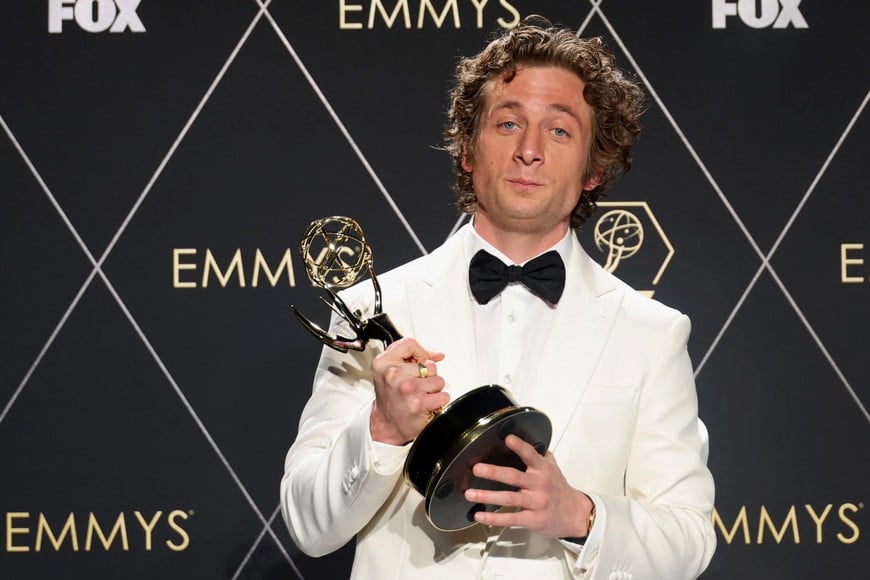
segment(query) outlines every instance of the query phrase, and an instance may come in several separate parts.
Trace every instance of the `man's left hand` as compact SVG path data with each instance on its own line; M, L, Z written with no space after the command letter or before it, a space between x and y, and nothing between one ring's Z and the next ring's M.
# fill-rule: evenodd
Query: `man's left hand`
M502 483L518 488L517 491L500 491L469 489L464 494L469 502L502 506L513 509L496 512L479 512L475 514L476 521L485 525L498 526L521 526L551 537L584 537L588 534L587 523L593 504L587 495L569 485L551 453L541 456L532 445L511 434L505 440L507 447L516 453L527 467L525 472L509 467L480 463L473 466L473 474L477 477Z

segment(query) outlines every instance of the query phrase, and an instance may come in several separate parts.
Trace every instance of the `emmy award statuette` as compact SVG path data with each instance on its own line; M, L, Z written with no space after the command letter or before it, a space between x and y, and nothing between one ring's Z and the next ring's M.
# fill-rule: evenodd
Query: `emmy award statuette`
M503 442L507 435L514 434L533 445L539 453L545 454L553 434L548 416L533 408L517 406L507 390L497 385L485 385L467 392L436 412L414 441L406 459L403 472L405 481L425 498L425 512L432 525L443 531L455 531L475 525L474 514L480 511L496 511L500 506L471 503L464 499L464 492L470 488L493 490L515 490L510 486L479 478L472 474L472 465L482 462L525 470L525 465ZM363 351L369 341L378 340L386 347L402 337L386 313L382 312L381 292L373 266L372 252L358 223L349 217L334 216L316 220L309 225L302 237L300 250L307 274L312 283L326 291L331 301L321 298L336 314L347 322L356 336L332 336L293 307L293 312L301 324L322 343L341 352ZM374 289L373 315L365 319L359 311L351 311L336 292L355 283L367 272Z

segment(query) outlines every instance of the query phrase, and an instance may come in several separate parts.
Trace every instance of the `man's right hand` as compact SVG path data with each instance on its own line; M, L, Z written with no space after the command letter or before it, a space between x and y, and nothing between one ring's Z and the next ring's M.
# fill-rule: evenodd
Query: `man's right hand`
M402 338L392 344L372 361L371 367L376 397L370 420L370 429L373 440L394 445L403 445L416 438L431 418L432 412L449 403L449 394L444 392L445 380L437 374L436 362L443 360L445 354L425 349L412 338ZM421 365L426 366L425 378L421 376Z

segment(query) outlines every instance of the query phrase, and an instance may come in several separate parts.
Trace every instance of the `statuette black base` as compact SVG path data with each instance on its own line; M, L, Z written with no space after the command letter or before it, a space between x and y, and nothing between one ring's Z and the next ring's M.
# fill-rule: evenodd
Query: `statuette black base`
M475 477L472 473L472 465L481 462L512 467L525 471L525 466L518 456L506 447L504 440L507 435L512 433L531 444L542 454L546 453L552 434L551 424L546 415L531 407L517 407L505 388L495 385L486 385L470 391L449 404L425 427L414 442L405 463L404 474L406 482L424 496L426 515L436 528L445 531L455 531L475 525L474 514L479 511L496 511L500 506L469 503L463 495L468 488L491 490L515 490L510 486Z

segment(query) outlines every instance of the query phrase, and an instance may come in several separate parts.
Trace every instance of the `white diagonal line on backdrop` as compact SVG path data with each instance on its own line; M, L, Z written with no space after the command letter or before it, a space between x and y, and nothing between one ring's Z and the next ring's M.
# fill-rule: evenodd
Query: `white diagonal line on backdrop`
M428 254L426 249L392 197L360 149L329 101L323 93L314 79L281 29L277 24L270 13L266 10L266 17L271 24L275 32L304 76L325 109L331 117L349 145L369 175L413 240L423 255ZM261 0L254 0L258 3L262 5Z
M766 265L770 260L810 196L849 133L865 107L870 93L868 93L858 108L819 171L778 237L738 302L696 369L696 376L707 361L710 355L724 334L750 292L759 278Z
M214 91L237 56L241 49L260 20L265 9L262 7L249 25L199 102L167 152L119 228L107 246L99 261L98 266L101 267L143 202L147 198L156 182L184 139L205 105L210 99ZM267 0L268 5L272 0Z
M93 269L69 305L58 323L41 349L20 383L0 413L0 425L24 388L28 383L33 373L54 341L96 274L96 269ZM0 114L0 124L16 150L19 154L43 191L56 210L76 241L83 250L91 263L94 263L94 259L77 231L59 205L57 201L48 188L40 174Z
M1 423L64 325L96 275L100 277L157 364L198 427L267 531L273 538L286 559L298 576L302 577L294 562L279 540L236 473L193 408L177 383L102 270L102 265L137 211L206 103L265 12L270 0L264 4L258 1L259 10L213 81L139 197L105 250L99 261L97 261L42 178L38 171L5 122L0 118L4 130L82 250L92 265L93 269L51 334L24 378L0 414Z
M807 200L811 196L822 177L826 172L830 164L839 151L842 145L852 130L857 121L861 116L870 96L870 91L868 91L826 159L785 226L768 253L767 258L769 261L790 229L798 215L802 210Z
M646 87L650 95L654 100L681 141L725 207L760 259L764 260L764 255L751 234L692 145L647 77L610 22L600 8L601 0L590 0L590 2L615 40Z
M239 576L244 570L257 548L264 538L268 530L270 529L280 510L280 503L273 511L266 526L262 529L239 565L232 577L231 580L237 580ZM297 575L302 580L304 580L303 576L293 563L292 564Z
M447 236L447 238L451 237L455 233L456 233L461 226L471 217L466 214L460 213L455 222L453 226Z
M260 6L261 10L266 16L276 34L285 47L298 68L305 78L327 112L331 117L349 145L407 231L420 250L423 255L428 253L415 232L360 149L342 121L300 58L282 30L267 9L269 2L264 3L260 0L255 0ZM280 509L280 502L275 509L268 523L264 522L264 527L252 544L242 563L241 562L233 577L235 580L243 570L251 556L258 548L267 532L272 536L293 567L300 580L305 579L286 551L283 545L276 537L271 525Z
M759 256L763 261L763 256L760 249L730 203L681 129L650 82L609 21L600 9L600 5L603 0L589 0L593 7L592 12L597 12L647 88L648 91L702 172L728 211ZM759 270L748 288L739 299L735 307L725 322L722 329L713 344L708 350L701 365L695 369L695 377L697 378L700 368L712 352L719 339L727 329L746 299L755 281L760 276L761 270ZM582 34L582 27L577 34ZM588 23L588 19L584 24Z
M263 525L268 527L268 531L291 566L300 578L302 577L291 557L272 530L265 518L243 483L198 415L168 369L163 362L103 272L99 269L99 275L140 338L171 385L203 435L230 475L238 488Z
M594 16L601 1L602 0L591 0L592 7L591 7L583 21L578 28L575 35L581 37L586 28L589 24Z
M763 254L760 248L707 168L671 114L614 28L600 8L601 0L588 0L626 56L686 148L716 192L725 207L760 259L761 265L726 321L714 342L695 371L696 378L703 364L710 356L719 340L725 333L760 276L762 269L768 271L822 353L857 405L862 414L870 421L870 415L807 319L769 262L775 246L767 256ZM806 199L820 178L821 174L816 178L794 212L785 229L777 241L777 245L803 206ZM831 158L845 137L842 137L835 146L835 150L825 163L822 172L826 170ZM866 96L856 116L862 111L867 100ZM850 131L856 117L855 116L846 130Z
M738 302L696 369L696 376L707 361L739 310L759 278L764 269L768 269L775 280L830 365L864 416L870 421L870 413L857 394L829 352L795 302L779 278L769 265L770 261L801 211L823 176L865 108L870 97L870 91L868 91L815 177L768 253L763 264L758 269Z
M802 312L782 281L773 269L768 268L769 272L777 284L815 342L825 358L830 365L857 406L860 411L870 423L870 414L858 396L813 328Z

